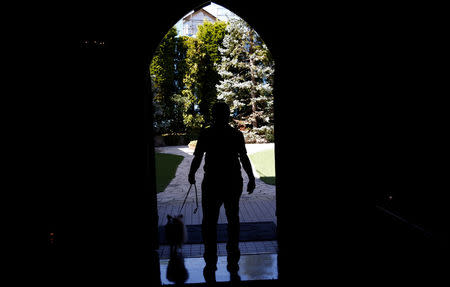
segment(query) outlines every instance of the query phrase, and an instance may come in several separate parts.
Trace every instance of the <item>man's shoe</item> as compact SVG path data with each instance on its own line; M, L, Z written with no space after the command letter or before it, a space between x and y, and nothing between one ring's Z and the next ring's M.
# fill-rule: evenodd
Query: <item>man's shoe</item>
M242 280L241 279L237 271L235 272L230 272L230 282L233 283L238 283Z
M215 269L213 268L209 268L205 267L203 270L203 275L206 282L207 283L215 283L216 281L215 273Z

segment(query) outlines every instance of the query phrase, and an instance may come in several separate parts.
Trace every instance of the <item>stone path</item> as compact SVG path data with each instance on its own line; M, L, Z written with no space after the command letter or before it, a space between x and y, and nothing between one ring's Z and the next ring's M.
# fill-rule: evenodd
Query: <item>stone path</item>
M157 198L159 204L167 203L176 204L183 201L190 186L187 177L193 157L193 150L188 148L187 146L170 146L168 147L159 147L155 148L155 152L174 154L183 156L184 160L179 165L174 178L166 188L164 192L158 193ZM260 180L259 176L255 170L253 172L256 179L256 187L254 193L249 195L246 191L248 180L246 173L242 169L242 173L244 184L244 190L241 197L241 201L262 199L267 200L275 200L275 185L269 185ZM257 152L268 149L273 149L274 145L272 144L247 144L246 146L248 155ZM199 200L201 203L201 197L200 186L203 176L203 171L204 159L196 174L196 178ZM190 201L195 200L195 193L193 187L186 201Z

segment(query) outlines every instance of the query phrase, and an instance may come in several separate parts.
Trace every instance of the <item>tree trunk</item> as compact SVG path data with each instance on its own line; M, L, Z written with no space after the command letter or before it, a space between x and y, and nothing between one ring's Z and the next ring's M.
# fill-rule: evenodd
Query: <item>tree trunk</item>
M256 94L254 89L256 86L256 80L254 74L254 64L253 60L251 56L253 53L253 34L251 30L250 32L250 40L249 55L250 71L252 86L250 93L252 101L252 113L251 115L253 128L257 128L258 126L256 115L256 103L252 100L256 98Z

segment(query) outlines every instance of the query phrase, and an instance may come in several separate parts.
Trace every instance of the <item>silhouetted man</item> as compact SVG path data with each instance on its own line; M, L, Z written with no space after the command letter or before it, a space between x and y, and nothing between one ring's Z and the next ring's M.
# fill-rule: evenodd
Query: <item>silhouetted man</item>
M205 249L204 256L206 265L203 271L206 282L215 281L215 275L217 260L217 222L221 205L224 204L228 223L227 260L227 269L230 273L232 278L240 278L237 274L239 267L238 263L240 258L239 241L240 226L239 221L239 202L243 187L243 181L241 173L241 163L249 179L247 190L250 195L255 190L255 179L249 159L246 152L243 134L229 125L230 110L227 104L218 101L212 108L214 123L211 127L202 131L198 139L189 174L189 180L190 184L195 184L195 174L199 167L205 152L204 177L202 183L202 207L203 211L202 232Z

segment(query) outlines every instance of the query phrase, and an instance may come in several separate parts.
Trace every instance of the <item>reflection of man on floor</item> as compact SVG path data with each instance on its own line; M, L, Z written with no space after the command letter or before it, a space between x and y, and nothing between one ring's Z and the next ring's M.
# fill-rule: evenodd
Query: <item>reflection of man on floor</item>
M189 174L189 180L190 184L195 184L195 174L199 167L205 152L204 177L202 183L202 205L203 211L202 232L205 248L204 257L206 264L203 272L206 281L215 281L215 273L217 261L217 223L221 205L224 204L228 223L227 260L227 268L232 278L239 278L238 274L240 254L239 245L239 233L240 229L239 218L239 201L242 193L243 183L241 172L241 163L249 179L247 190L250 195L255 188L255 179L249 159L247 155L243 133L228 125L230 110L227 104L220 102L213 105L212 114L215 123L209 128L203 130L198 139Z

